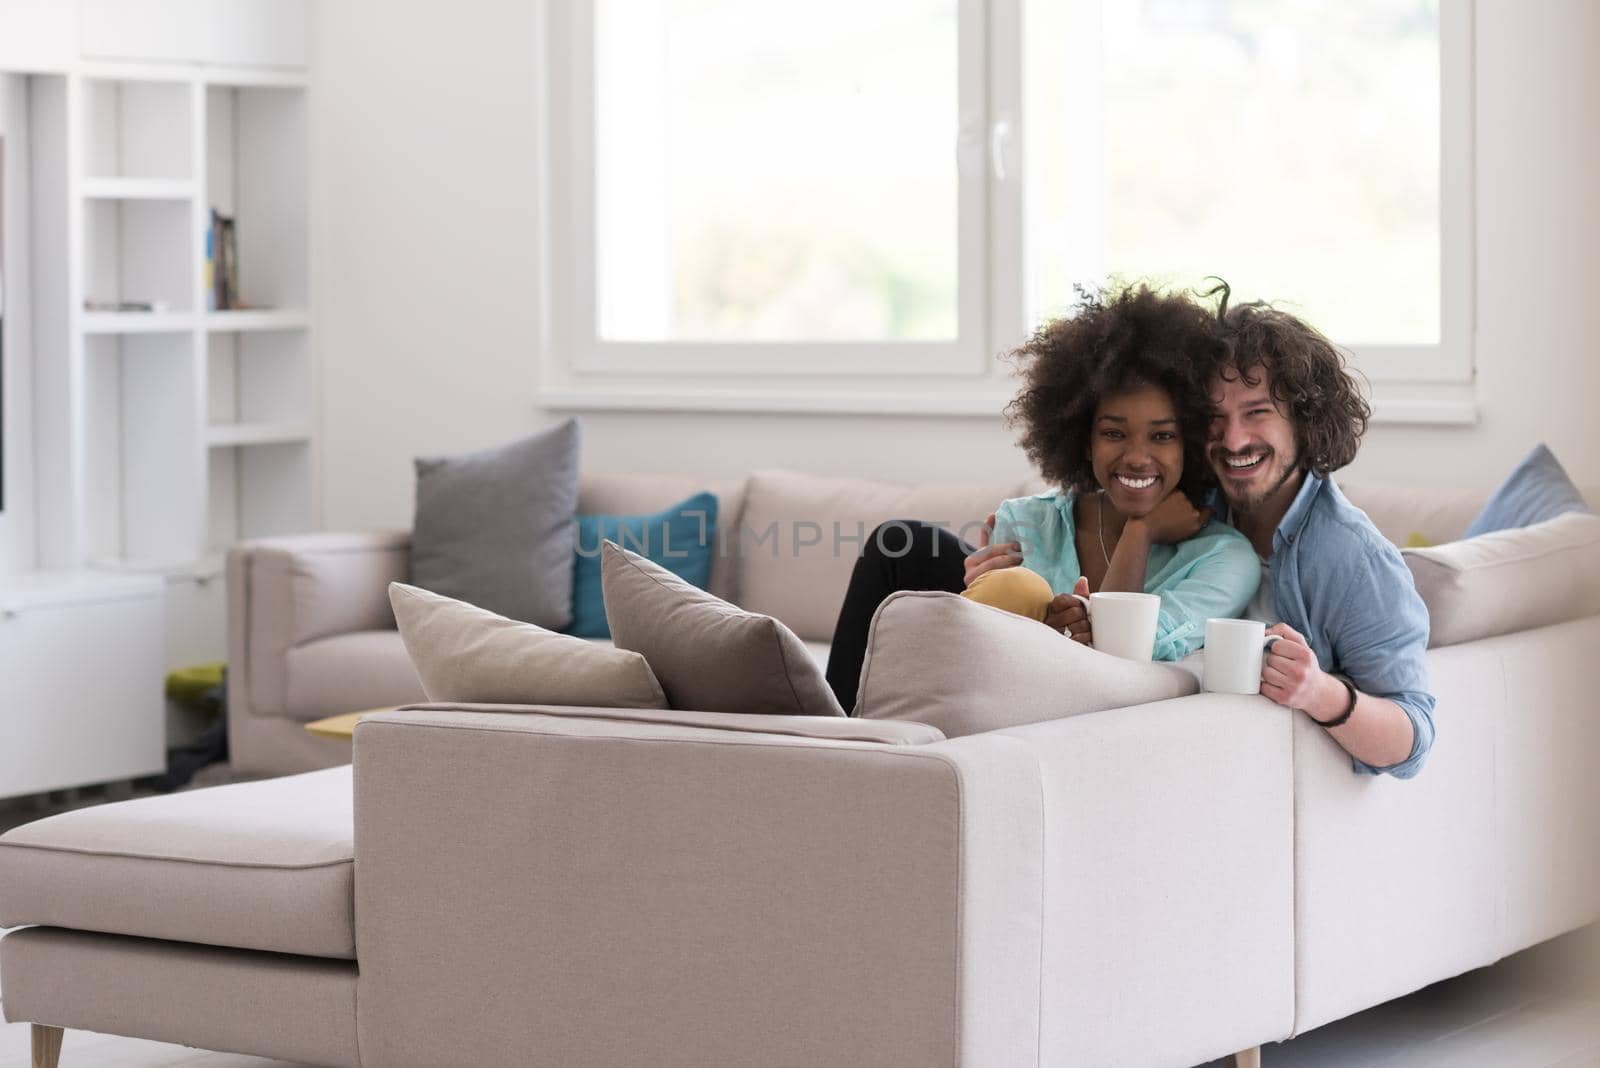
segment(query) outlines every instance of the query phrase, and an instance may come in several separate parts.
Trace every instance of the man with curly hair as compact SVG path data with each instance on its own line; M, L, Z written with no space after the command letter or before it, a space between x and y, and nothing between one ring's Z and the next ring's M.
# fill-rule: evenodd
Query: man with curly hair
M1371 414L1340 351L1319 332L1297 317L1260 302L1228 308L1228 289L1223 284L1217 318L1226 348L1209 373L1213 414L1207 452L1227 518L1249 540L1262 562L1263 580L1245 615L1269 623L1269 633L1281 636L1263 660L1262 694L1311 718L1350 754L1356 771L1410 778L1419 772L1434 739L1433 707L1425 658L1429 618L1400 553L1340 491L1330 474L1353 460Z

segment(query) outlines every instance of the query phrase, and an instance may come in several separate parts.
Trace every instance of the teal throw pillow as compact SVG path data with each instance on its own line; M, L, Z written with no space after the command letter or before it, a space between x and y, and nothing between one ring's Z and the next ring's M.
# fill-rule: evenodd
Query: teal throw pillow
M1480 513L1464 533L1464 538L1501 530L1526 527L1572 512L1586 513L1590 511L1581 493L1546 445L1540 444L1520 463L1494 492Z
M601 571L601 547L607 539L648 559L702 590L708 588L715 553L718 500L713 494L704 491L653 515L577 515L577 548L573 576L572 622L566 632L577 637L610 638L603 597Z

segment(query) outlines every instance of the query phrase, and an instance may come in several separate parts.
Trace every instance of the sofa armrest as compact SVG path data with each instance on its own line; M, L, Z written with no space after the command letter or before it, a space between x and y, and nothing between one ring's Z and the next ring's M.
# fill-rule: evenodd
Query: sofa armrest
M674 1063L911 1063L920 1064L1195 1063L1287 1035L1293 1023L1293 778L1290 716L1263 699L1201 695L925 744L889 745L566 713L417 710L364 719L355 736L356 906L363 1056L394 1065L491 1060L503 1048L538 1049L541 1063L642 1063L669 1049Z
M1600 615L1430 650L1427 657L1440 731L1426 766L1412 781L1352 774L1348 756L1321 728L1298 716L1295 731L1298 923L1297 1031L1306 1031L1600 920L1600 840L1593 823L1600 806L1600 724L1594 696L1594 650L1600 646Z
M1042 986L1047 1012L1041 1030L1043 1064L1195 1064L1289 1036L1293 1025L1295 949L1293 868L1295 845L1293 715L1265 698L1205 693L1009 728L986 735L1026 748L1038 762L1045 815Z
M494 1062L516 1048L545 1064L732 1063L815 1064L1037 1064L1041 815L1037 766L1024 747L983 736L926 745L890 745L581 716L436 711L397 712L361 721L355 732L356 904L362 1058L391 1066Z
M403 532L313 534L242 542L229 550L226 560L229 682L228 697L229 713L282 716L286 701L288 671L285 658L292 647L320 637L361 630L391 628L395 625L386 592L389 582L408 578L410 534Z

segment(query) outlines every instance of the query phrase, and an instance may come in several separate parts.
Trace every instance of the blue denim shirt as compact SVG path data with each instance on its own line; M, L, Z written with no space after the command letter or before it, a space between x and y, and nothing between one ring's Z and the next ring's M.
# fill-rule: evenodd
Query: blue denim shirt
M1436 701L1431 693L1425 656L1430 618L1400 553L1342 493L1331 479L1307 473L1300 490L1274 534L1269 571L1276 613L1281 620L1306 637L1323 670L1345 675L1360 691L1394 701L1409 718L1415 735L1411 752L1403 762L1387 767L1374 767L1352 757L1355 771L1370 774L1385 772L1400 778L1412 778L1420 769L1434 741L1433 709Z

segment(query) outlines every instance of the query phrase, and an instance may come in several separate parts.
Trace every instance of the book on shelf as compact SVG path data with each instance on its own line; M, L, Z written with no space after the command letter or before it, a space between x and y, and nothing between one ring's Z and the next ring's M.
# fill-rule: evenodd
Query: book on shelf
M211 211L211 223L206 239L207 265L206 270L210 293L209 308L217 311L244 308L239 296L235 219L221 214L214 207Z

